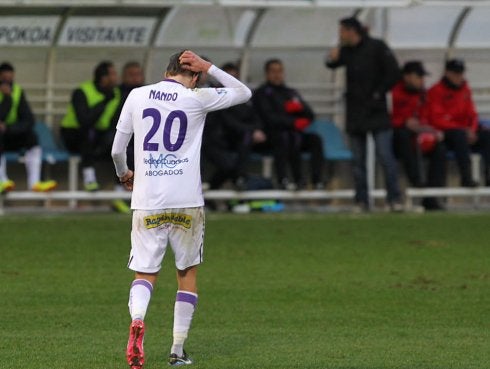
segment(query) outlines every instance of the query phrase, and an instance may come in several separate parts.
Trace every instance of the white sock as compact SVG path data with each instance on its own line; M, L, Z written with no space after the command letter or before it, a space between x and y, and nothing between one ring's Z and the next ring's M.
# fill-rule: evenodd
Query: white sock
M93 182L97 182L96 177L95 168L93 167L84 167L82 171L84 184L93 183Z
M175 353L179 356L183 356L183 346L188 334L189 329L192 321L194 311L197 304L198 295L194 293L186 291L177 291L176 300L174 308L174 316L173 339L173 344L171 349L171 353Z
M32 189L35 183L39 182L41 177L42 155L42 150L40 146L36 146L25 152L25 163L27 174L27 180L28 188Z
M128 306L129 306L129 310L132 320L139 319L144 320L148 306L150 301L153 288L152 284L150 282L143 279L137 279L132 282L130 292Z
M0 181L6 181L8 180L7 173L6 164L6 160L5 155L1 155L0 160Z

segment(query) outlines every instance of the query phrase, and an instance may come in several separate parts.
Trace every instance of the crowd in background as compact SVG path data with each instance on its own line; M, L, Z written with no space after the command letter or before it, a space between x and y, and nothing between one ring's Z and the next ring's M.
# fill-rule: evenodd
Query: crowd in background
M399 160L411 185L417 187L443 187L446 182L446 163L449 151L456 158L462 187L490 186L490 128L480 124L469 86L464 77L465 63L460 59L446 60L444 73L435 85L426 88L423 77L428 75L421 60L410 60L400 67L396 58L384 41L371 37L358 19L351 17L339 21L339 46L330 50L326 62L328 68L346 67L346 131L353 156L352 163L356 205L363 211L369 210L366 162L367 135L373 135L377 158L383 168L389 208L394 211L402 210L402 196L399 183ZM203 158L212 164L210 173L204 173L212 190L228 184L239 190L277 188L289 190L306 189L325 190L327 180L324 168L324 146L330 144L308 128L315 119L315 113L299 92L289 87L286 82L284 65L280 59L269 59L264 66L264 82L254 91L252 99L248 103L208 114L203 141ZM92 79L82 83L72 93L67 112L62 120L59 135L68 152L80 155L84 190L95 191L100 188L95 164L101 160L109 160L116 124L122 107L131 90L145 84L143 69L138 62L129 62L123 67L120 85L117 71L111 61L103 61L95 67ZM9 192L16 185L7 176L4 151L25 150L28 188L37 191L51 191L57 186L55 181L41 179L42 151L34 131L34 117L23 90L15 81L15 69L5 61L0 67L0 192ZM273 155L275 168L275 183L249 172L249 160L253 153ZM471 176L470 154L475 151L481 153L485 170L484 183L477 183ZM425 198L422 203L427 210L441 210L444 206L435 198ZM223 65L222 69L239 78L239 64L230 62ZM309 152L309 171L304 170L302 155ZM119 201L114 204L121 211L129 211L125 202ZM220 88L212 80L203 80L206 86ZM392 95L392 107L388 106L387 93ZM113 189L123 190L116 180ZM128 151L128 159L132 159L132 153Z

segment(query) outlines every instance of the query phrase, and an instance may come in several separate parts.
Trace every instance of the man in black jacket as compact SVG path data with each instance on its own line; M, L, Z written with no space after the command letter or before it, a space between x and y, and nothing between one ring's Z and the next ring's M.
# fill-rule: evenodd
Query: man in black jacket
M349 135L354 158L354 178L356 190L355 200L360 207L365 210L369 210L369 200L367 184L366 157L366 142L367 134L371 133L375 142L377 156L384 170L387 193L387 200L392 210L401 210L401 196L398 181L397 166L392 147L392 132L387 108L386 93L392 88L399 78L399 69L397 61L392 52L383 41L369 37L362 24L354 16L340 20L339 34L341 46L330 51L326 64L328 68L346 67L346 130Z
M267 139L262 129L262 123L251 103L247 102L223 110L212 112L207 115L204 131L203 144L203 152L206 158L213 163L216 169L209 180L210 188L215 189L220 188L228 179L232 180L238 189L246 189L247 177L248 177L247 166L250 153L253 145L262 143ZM239 78L239 71L237 66L232 63L227 63L220 68L236 78Z
M314 112L296 90L290 88L285 85L284 68L282 61L278 59L270 59L265 64L266 82L255 91L252 98L253 102L265 124L266 133L272 146L277 176L280 187L287 189L301 188L306 184L302 173L301 152L306 150L310 153L311 172L313 188L323 189L323 145L320 137L316 134L304 132L306 128L310 125L314 118ZM290 183L287 171L288 162L291 167L294 183Z

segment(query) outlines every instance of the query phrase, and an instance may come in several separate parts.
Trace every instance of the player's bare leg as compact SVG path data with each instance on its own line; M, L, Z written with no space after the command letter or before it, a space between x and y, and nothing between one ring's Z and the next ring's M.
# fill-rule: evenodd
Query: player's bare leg
M177 270L177 277L178 289L181 290L191 292L197 294L197 266L193 266L183 270Z
M144 362L144 350L143 346L144 338L144 329L145 331L144 320L148 305L150 301L152 292L158 276L157 274L136 273L134 281L132 283L130 291L129 303L128 304L132 320L129 331L129 336L126 353L127 355L127 361L131 369L142 369Z
M197 304L198 295L197 294L197 266L193 266L184 270L177 270L177 276L178 288L174 310L173 344L171 350L171 354L169 358L169 364L175 366L192 364L192 360L187 355L183 348L191 324L194 311Z

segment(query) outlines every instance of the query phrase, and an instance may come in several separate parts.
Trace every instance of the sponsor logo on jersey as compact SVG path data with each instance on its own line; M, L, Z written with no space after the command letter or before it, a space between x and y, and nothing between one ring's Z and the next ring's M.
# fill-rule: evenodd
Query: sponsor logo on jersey
M153 168L158 169L167 168L172 169L176 167L181 164L190 162L188 158L179 158L173 154L169 154L165 155L161 154L158 158L155 158L150 154L149 158L143 158L144 164L149 165L149 169Z
M183 175L183 170L181 169L176 170L168 169L166 170L148 170L145 172L145 176L150 177L162 176L177 175Z
M163 213L151 215L144 217L144 224L147 229L151 229L165 225L172 224L183 227L190 230L192 223L192 216L187 214L181 213Z
M218 95L227 94L227 90L223 88L216 88L216 90L215 88L216 92Z
M149 97L147 98L151 99L163 101L176 101L178 97L178 93L177 92L169 93L161 91L154 90L150 90Z

